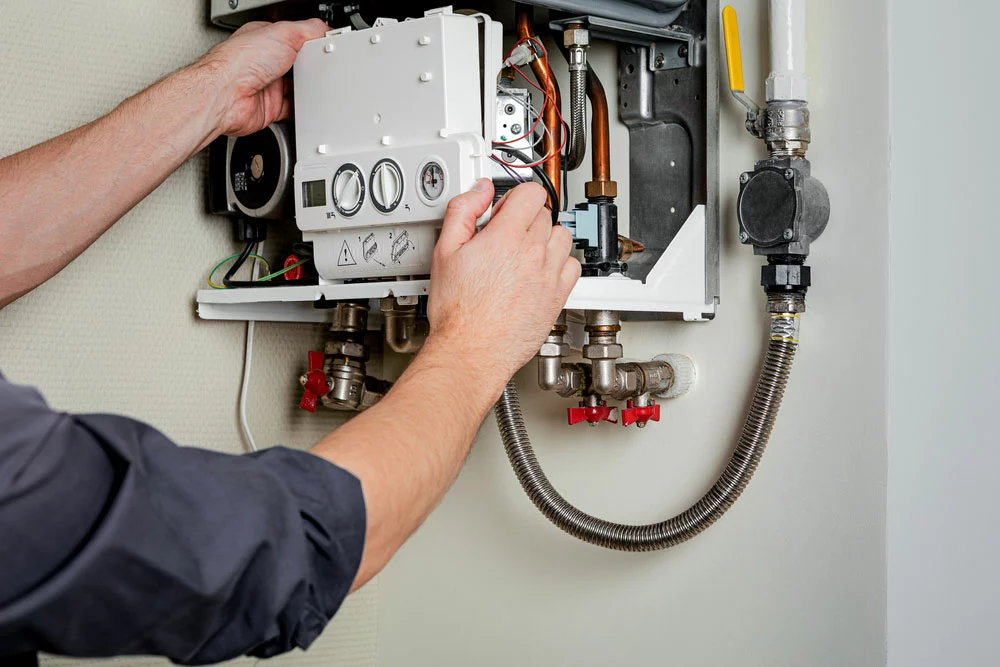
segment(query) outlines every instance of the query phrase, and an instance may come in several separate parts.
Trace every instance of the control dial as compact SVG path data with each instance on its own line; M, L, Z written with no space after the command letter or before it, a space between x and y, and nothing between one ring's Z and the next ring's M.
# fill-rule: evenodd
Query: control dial
M404 192L404 182L401 169L397 163L390 159L383 159L375 165L371 175L371 194L373 206L382 213L387 214L391 213L400 205Z
M424 197L429 201L435 201L441 198L445 193L447 186L444 168L438 162L430 162L424 166L421 174L420 181L421 190Z
M358 165L348 163L340 167L334 176L332 188L333 201L337 210L345 217L351 217L357 214L364 203L366 195L366 189L365 180Z

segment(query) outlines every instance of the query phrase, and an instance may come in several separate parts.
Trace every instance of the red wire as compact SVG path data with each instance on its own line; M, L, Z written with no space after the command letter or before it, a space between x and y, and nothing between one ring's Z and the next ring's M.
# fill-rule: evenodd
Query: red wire
M528 83L544 95L544 102L530 132L518 138L507 142L495 142L504 145L511 144L533 135L548 105L554 103L547 91L530 79L519 67L512 65L513 69ZM536 162L525 165L519 165L514 168L530 168L542 165L560 155L566 147L568 140L568 126L559 108L555 104L555 109L560 121L560 129L566 129L562 133L562 143L557 151ZM543 43L536 37L520 39L508 54L508 58L518 46L526 42L530 42L538 47L543 54L542 58L548 63L548 53Z

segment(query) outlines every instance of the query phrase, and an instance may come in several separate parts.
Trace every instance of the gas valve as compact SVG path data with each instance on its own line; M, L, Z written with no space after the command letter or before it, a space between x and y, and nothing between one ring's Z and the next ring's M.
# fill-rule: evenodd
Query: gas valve
M606 422L617 424L618 420L613 418L616 408L608 407L606 401L602 401L596 405L588 406L586 402L580 402L579 407L568 409L568 420L570 427L585 422L595 427L602 422Z
M305 390L300 406L301 409L314 413L316 412L318 400L327 395L330 389L328 378L324 370L325 356L323 352L309 352L309 362L307 374L303 375L300 380Z
M622 426L627 427L634 424L639 428L644 428L650 421L659 422L661 414L661 406L651 402L649 405L639 406L635 406L633 401L628 401L627 408L621 411Z

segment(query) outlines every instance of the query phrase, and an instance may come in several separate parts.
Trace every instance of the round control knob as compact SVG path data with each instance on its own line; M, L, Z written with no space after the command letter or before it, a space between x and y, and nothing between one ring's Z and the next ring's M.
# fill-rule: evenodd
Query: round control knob
M427 200L432 202L441 198L444 194L447 188L446 177L444 169L438 162L430 162L423 167L420 179L420 185L422 194Z
M366 193L365 180L358 166L350 163L340 167L334 176L332 188L332 194L335 207L344 217L352 217L359 212L364 202Z
M375 165L371 175L371 194L373 206L382 213L387 214L392 212L400 205L404 190L404 183L401 169L397 163L390 159L384 159Z

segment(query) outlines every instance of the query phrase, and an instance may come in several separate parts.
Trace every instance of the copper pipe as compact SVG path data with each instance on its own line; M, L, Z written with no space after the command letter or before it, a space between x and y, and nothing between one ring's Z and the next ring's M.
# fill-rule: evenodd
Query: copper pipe
M547 59L538 58L531 65L540 87L544 89L552 103L546 105L543 115L543 122L548 130L543 142L544 156L555 155L543 165L544 171L551 181L560 200L556 205L561 203L561 191L562 183L561 164L562 128L560 120L561 98L559 87ZM517 32L520 40L538 39L533 24L533 8L518 3L516 13Z
M593 175L592 180L596 182L606 182L611 181L610 134L609 107L605 88L594 70L590 68L588 72L588 94L592 107L592 122L593 146L592 151Z
M588 67L588 95L592 109L592 180L585 185L585 193L588 198L616 198L618 194L617 183L611 179L610 132L610 121L608 101L605 89L600 79L592 67Z

